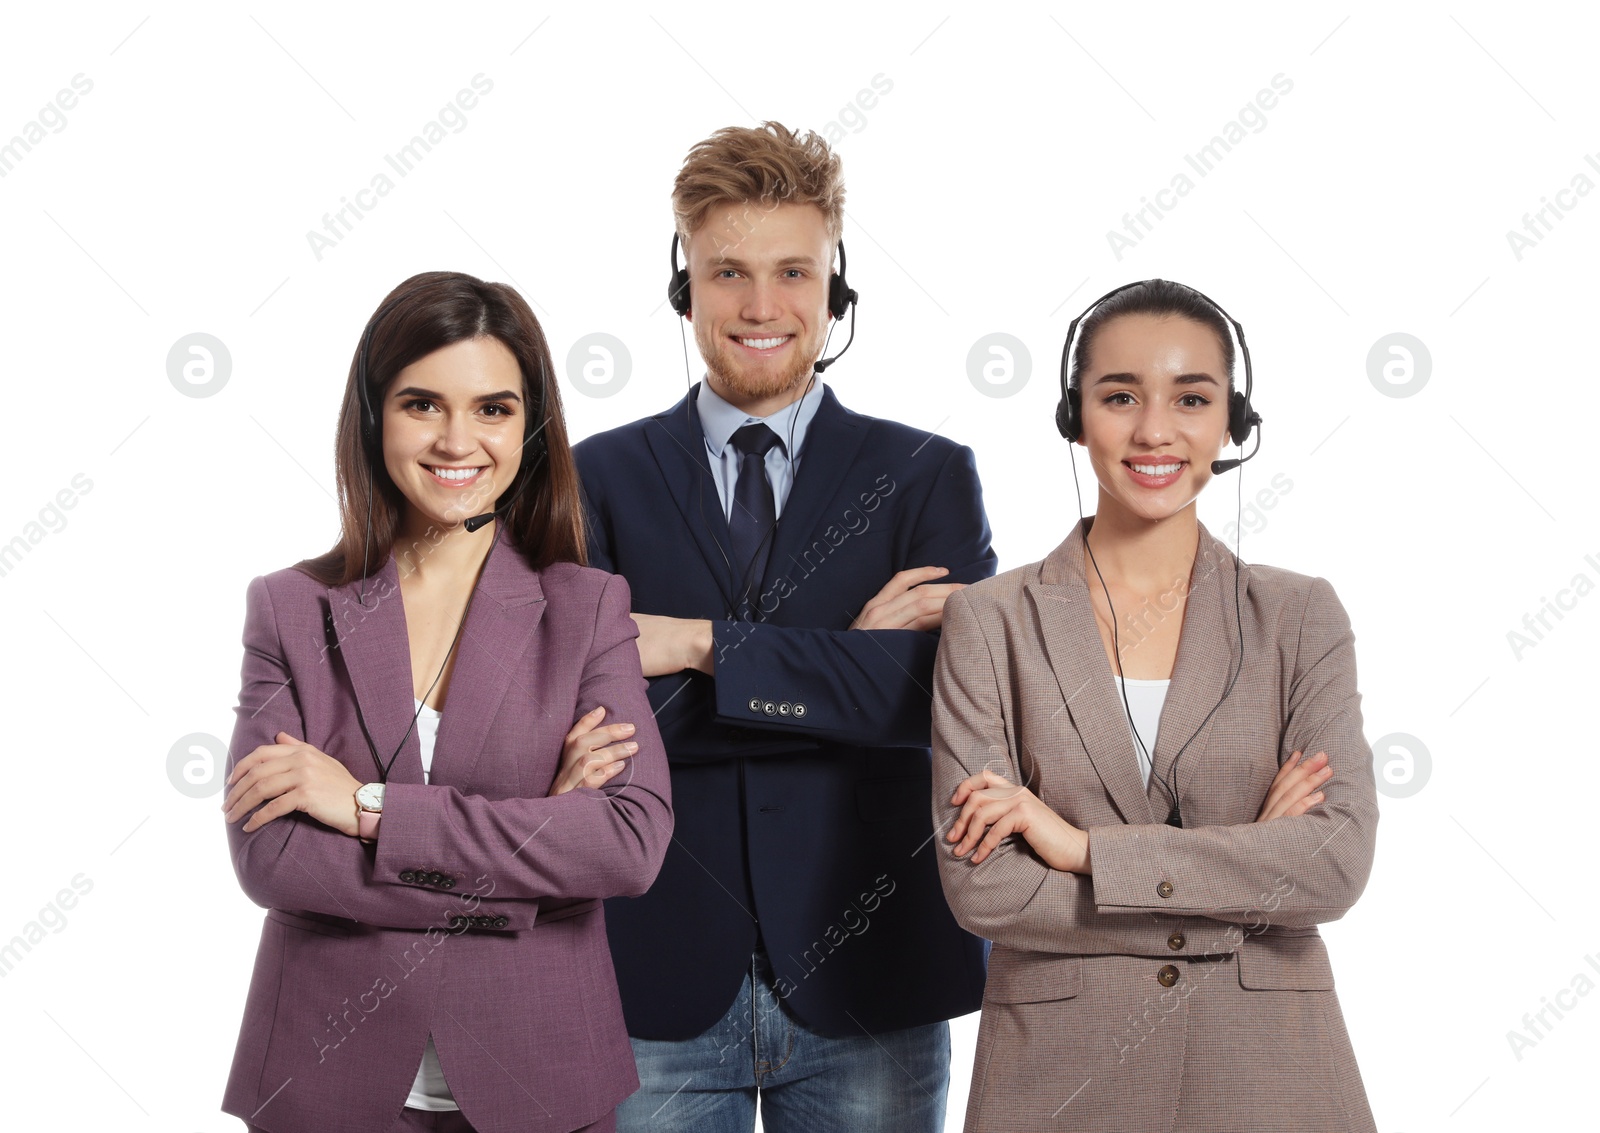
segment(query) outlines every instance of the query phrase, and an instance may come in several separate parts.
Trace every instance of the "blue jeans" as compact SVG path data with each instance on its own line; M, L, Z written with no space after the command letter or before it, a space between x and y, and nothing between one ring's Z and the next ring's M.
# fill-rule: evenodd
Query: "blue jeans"
M950 1036L948 1021L882 1033L835 1038L815 1034L786 1013L773 989L773 974L765 952L758 950L731 1008L720 1021L698 1037L681 1041L631 1040L642 1087L616 1109L618 1133L752 1133L759 1098L764 1133L943 1133L949 1076Z

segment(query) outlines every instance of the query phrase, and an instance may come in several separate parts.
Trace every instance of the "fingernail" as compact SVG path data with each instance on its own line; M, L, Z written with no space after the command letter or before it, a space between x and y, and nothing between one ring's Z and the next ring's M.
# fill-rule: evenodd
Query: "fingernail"
M624 745L626 750L631 753L637 751L639 745L635 742L629 742Z
M635 726L631 724L623 724L621 727L625 734L632 734L635 730Z

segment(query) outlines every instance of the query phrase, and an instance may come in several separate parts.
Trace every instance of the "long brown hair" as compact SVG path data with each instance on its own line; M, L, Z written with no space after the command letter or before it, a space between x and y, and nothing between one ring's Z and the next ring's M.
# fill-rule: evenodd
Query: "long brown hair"
M393 552L406 500L385 469L380 452L384 394L403 368L441 348L472 337L492 337L507 347L517 360L522 377L526 433L537 432L544 443L544 458L537 459L538 442L526 442L517 476L496 501L495 507L511 504L498 518L511 541L535 570L559 561L586 563L586 543L578 477L567 436L550 350L540 325L525 300L509 285L486 282L464 273L437 271L418 274L402 282L381 301L367 327L366 386L377 416L376 459L370 459L362 435L362 404L358 387L362 352L359 344L351 363L337 424L336 471L340 505L340 536L334 547L320 556L300 561L295 567L326 585L343 585L378 571ZM365 543L370 505L371 540Z

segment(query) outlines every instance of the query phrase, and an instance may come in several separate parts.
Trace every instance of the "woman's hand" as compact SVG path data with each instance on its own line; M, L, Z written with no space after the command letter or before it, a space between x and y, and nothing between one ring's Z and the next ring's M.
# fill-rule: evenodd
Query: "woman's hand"
M1052 869L1090 874L1088 835L1058 815L1027 788L1018 786L987 768L959 783L950 804L962 808L945 839L955 843L954 854L959 858L977 846L971 860L974 865L983 862L1010 834L1020 834Z
M1326 752L1319 752L1311 758L1302 760L1302 752L1294 751L1291 759L1281 766L1273 781L1256 822L1264 822L1279 817L1300 815L1324 800L1324 793L1317 789L1333 774L1327 766Z
M579 719L565 738L561 765L547 797L555 797L582 785L599 789L624 767L626 759L638 750L637 742L623 742L635 732L634 724L619 723L602 727L597 726L606 713L601 705Z
M358 833L354 792L362 785L341 762L285 732L279 731L274 744L259 746L235 766L226 782L232 785L222 805L230 824L265 802L241 829L248 834L276 818L297 810L338 831L354 838Z

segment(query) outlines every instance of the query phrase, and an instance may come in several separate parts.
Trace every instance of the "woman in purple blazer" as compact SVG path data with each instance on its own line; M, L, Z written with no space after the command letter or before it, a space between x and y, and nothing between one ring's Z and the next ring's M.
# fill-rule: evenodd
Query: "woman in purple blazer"
M545 338L527 303L511 288L457 273L429 272L402 282L372 316L353 360L339 418L336 454L342 534L331 552L254 580L248 585L242 678L224 807L234 868L246 895L267 911L223 1108L257 1131L381 1133L400 1130L500 1133L614 1129L612 1109L638 1085L609 955L601 899L642 894L655 878L673 828L666 757L645 696L626 581L585 563L579 490Z

